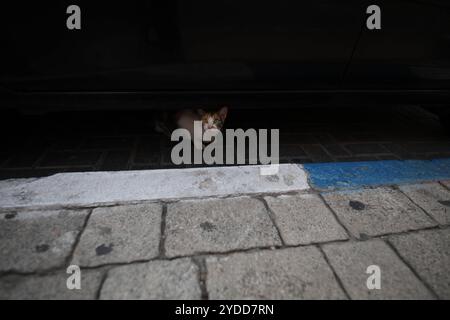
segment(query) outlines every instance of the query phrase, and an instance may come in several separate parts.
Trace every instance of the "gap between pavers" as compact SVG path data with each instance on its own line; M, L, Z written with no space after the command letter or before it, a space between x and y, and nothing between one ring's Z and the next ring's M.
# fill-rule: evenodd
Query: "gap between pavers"
M261 166L245 166L158 170L107 172L63 173L43 178L34 179L9 180L0 182L0 208L5 209L46 206L76 206L80 207L118 204L136 201L149 201L206 197L220 197L243 194L274 193L308 190L307 175L301 166L294 164L280 164L278 175L260 175Z

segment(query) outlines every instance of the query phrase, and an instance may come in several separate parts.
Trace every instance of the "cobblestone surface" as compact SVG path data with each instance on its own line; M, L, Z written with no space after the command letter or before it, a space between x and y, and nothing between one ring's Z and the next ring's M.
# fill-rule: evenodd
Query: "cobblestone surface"
M413 273L383 241L379 240L339 244L324 245L324 251L337 274L352 299L430 299L434 297L421 282L416 277ZM368 277L374 272L369 269L369 274L367 270L369 266L374 266L379 267L381 278L380 285L380 289L374 289L370 290L367 285Z
M78 235L81 231L88 212L87 210L77 211L58 210L60 211L30 211L20 212L0 213L0 251L1 255L0 264L0 271L33 272L57 267L61 267L70 256L74 244Z
M314 189L300 194L264 194L253 197L234 195L224 198L140 202L136 204L81 207L28 208L12 211L0 208L0 299L225 299L229 298L280 299L427 299L431 298L450 299L450 230L449 222L450 180L440 182L319 194ZM280 161L297 163L401 159L425 159L450 157L450 140L434 116L418 107L363 108L342 106L298 109L230 110L226 128L280 128ZM6 133L0 152L0 179L45 176L60 172L151 169L173 167L170 160L171 141L152 131L153 112L111 112L106 122L104 112L94 113L66 113L35 116L2 115L2 120L22 129ZM87 267L81 269L81 290L67 290L67 268L71 263ZM380 266L381 289L367 289L367 268L370 264Z
M434 115L416 106L358 107L339 106L321 107L316 108L245 110L230 110L226 124L227 128L280 128L280 157L282 162L306 163L311 162L383 160L390 159L426 159L444 157L450 157L450 140ZM132 111L134 112L109 112L107 122L103 112L49 114L38 116L25 116L2 114L2 120L22 129L14 134L7 132L8 140L3 142L0 152L0 179L45 176L60 172L120 170L135 170L174 167L169 158L171 143L167 137L154 133L152 125L156 112Z
M400 255L405 259L418 274L438 295L441 299L450 299L450 274L449 270L450 262L450 229L443 230L423 231L411 234L394 236L389 240L398 251Z
M55 274L40 276L36 276L30 275L26 276L18 275L11 275L0 278L0 299L23 300L91 300L96 299L105 270L81 270L82 274L80 285L80 289L68 289L66 284L69 276L63 269Z
M378 188L372 189L353 191L344 191L324 194L324 199L336 213L338 217L353 235L355 237L362 239L368 238L367 237L431 227L436 225L420 208L415 205L405 196L399 192L389 188Z
M193 262L188 259L179 259L172 261L156 261L147 263L118 267L109 271L108 276L103 286L100 297L102 299L201 299L201 290L198 281L198 268Z
M81 266L95 266L110 263L123 263L153 258L159 254L160 226L161 222L162 206L155 204L137 205L98 208L94 210L85 229L82 234L78 245L75 251L72 263Z
M445 184L441 183L334 192L321 195L314 189L302 193L264 194L251 197L239 196L131 204L127 205L111 205L89 209L56 209L36 208L32 211L25 209L13 211L0 210L0 299L243 299L450 299L450 230L448 225L438 225L429 217L436 217L435 206L446 197L434 197L436 188ZM70 264L80 264L82 290L67 290L66 282L70 275L65 271ZM369 289L367 268L372 265L379 266L381 289ZM416 194L416 190L433 190L423 205L423 193Z
M167 256L187 255L202 252L222 252L240 249L245 249L261 246L265 247L281 244L277 232L263 203L256 199L243 197L231 199L184 201L169 205L167 209L165 251Z
M445 225L450 224L450 191L438 183L432 183L428 184L421 184L400 186L399 189L403 192L418 205L422 208L440 224Z
M220 258L209 258L207 262L208 278L207 282L210 298L215 299L345 299L346 297L335 278L330 268L318 249L314 247L277 250L267 250L254 253L242 253Z
M280 230L281 235L285 243L289 245L294 245L305 244L347 239L348 237L345 231L336 220L331 212L317 195L304 194L306 195L290 196L268 197L264 198L275 215L275 220Z

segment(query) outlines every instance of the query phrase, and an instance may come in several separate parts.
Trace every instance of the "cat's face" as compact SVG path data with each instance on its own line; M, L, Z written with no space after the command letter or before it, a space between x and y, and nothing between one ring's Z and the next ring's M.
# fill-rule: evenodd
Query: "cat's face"
M201 117L202 122L203 126L203 130L205 131L209 129L214 129L221 130L222 128L227 115L228 109L227 107L222 107L221 109L215 112L206 112L200 109L199 108L198 112Z

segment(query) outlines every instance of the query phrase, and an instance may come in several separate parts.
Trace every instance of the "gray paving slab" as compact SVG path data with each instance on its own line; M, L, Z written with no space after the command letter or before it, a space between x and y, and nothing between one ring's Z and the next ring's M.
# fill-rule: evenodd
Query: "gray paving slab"
M81 270L80 279L81 286L80 289L68 289L67 285L67 281L71 274L67 274L64 269L52 275L10 275L0 278L0 300L90 300L95 299L100 286L103 275L105 271L100 269L98 270Z
M262 201L247 197L240 197L236 198L183 201L167 205L165 252L168 257L193 254L201 252L222 252L239 249L245 249L255 247L264 247L282 244L278 234Z
M111 263L125 263L135 261L147 260L156 257L159 253L162 207L160 204L151 204L145 204L129 205L110 207L97 208L93 210L86 227L75 250L72 263L82 266L96 266Z
M345 289L352 299L432 299L433 295L426 287L402 261L388 245L381 240L372 240L361 242L350 242L324 245L323 249L336 273L340 279ZM368 266L376 266L380 272L380 289L368 287L367 282L374 273Z
M63 266L71 253L77 237L83 226L89 211L85 210L57 210L55 211L26 211L20 212L0 213L0 271L34 272L53 268Z
M207 257L207 288L210 299L345 299L346 297L320 251L314 247L301 247L295 248L272 250L266 250L249 253L238 253L223 257Z
M201 299L201 291L199 283L198 267L189 259L177 259L170 261L154 261L146 263L133 264L114 268L109 271L101 291L100 299L197 299Z
M289 245L296 245L348 239L346 232L339 224L332 213L317 195L308 194L294 196L286 195L275 197L264 197L268 205L274 214L276 223L279 229L284 242Z
M403 257L418 274L433 290L441 299L450 299L450 229L432 230L421 231L403 235L390 236L389 240L396 249L401 257Z
M420 229L434 226L437 224L429 218L423 211L409 200L405 195L398 191L385 187L380 188L346 191L332 192L323 194L325 200L335 212L339 219L354 236L361 239L365 239L369 236L374 236Z
M438 183L426 183L422 184L406 185L399 186L399 189L410 197L412 201L422 208L440 224L445 225L450 224L450 191Z

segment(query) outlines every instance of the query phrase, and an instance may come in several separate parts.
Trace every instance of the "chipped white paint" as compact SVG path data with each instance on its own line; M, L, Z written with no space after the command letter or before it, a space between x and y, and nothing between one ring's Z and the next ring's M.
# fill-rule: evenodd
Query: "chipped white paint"
M30 207L39 206L90 206L149 200L159 200L232 195L262 193L271 193L295 191L308 189L307 178L303 168L294 164L281 164L277 175L269 176L260 175L260 166L215 167L210 168L174 169L138 171L70 173L63 173L44 178L34 179L8 180L0 183L0 208Z

